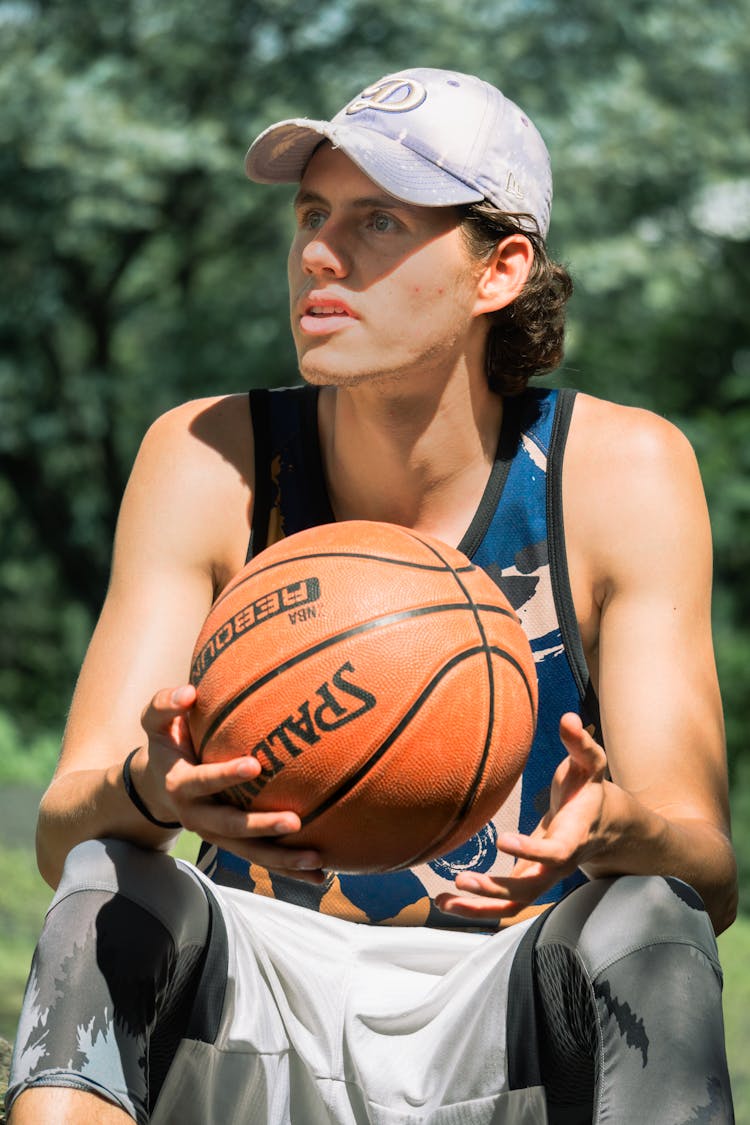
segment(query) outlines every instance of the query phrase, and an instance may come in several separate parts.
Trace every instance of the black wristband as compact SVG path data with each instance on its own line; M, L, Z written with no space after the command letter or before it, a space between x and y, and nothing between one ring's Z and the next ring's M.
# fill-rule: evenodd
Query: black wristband
M130 769L131 760L141 747L137 747L128 755L123 764L122 774L125 791L133 804L144 818L156 826L166 829L175 829L183 827L180 822L168 822L162 821L153 816L142 801L135 788Z

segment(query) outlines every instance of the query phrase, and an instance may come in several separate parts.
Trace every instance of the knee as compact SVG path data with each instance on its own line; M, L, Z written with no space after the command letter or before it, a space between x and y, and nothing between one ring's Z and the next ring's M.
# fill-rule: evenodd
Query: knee
M715 936L701 898L689 885L677 879L658 876L624 876L614 879L595 880L575 891L552 910L540 936L540 942L560 942L578 950L590 967L613 961L634 951L654 945L667 944L691 945L701 950L712 960L717 959Z
M56 897L78 888L102 889L117 891L118 871L126 866L130 858L135 856L140 849L128 842L115 839L104 838L85 840L74 847L68 854L64 864L62 877Z
M624 900L619 910L622 921L631 932L632 943L639 945L678 943L695 946L714 959L718 956L714 931L701 896L691 885L674 877L653 876L636 878L633 888L625 886L620 890L618 880L613 888L616 897L622 892Z
M85 841L73 848L66 859L61 880L52 903L53 907L72 894L89 891L108 892L119 899L137 904L158 919L176 939L177 943L202 943L208 930L209 912L208 900L197 875L165 853L148 850L118 839L106 838Z
M55 896L54 902L74 892L82 890L93 890L128 893L129 888L139 885L145 891L154 880L168 879L172 876L173 861L163 854L140 848L126 841L112 838L84 840L69 852L64 864L62 877Z
M703 901L697 891L689 884L674 877L653 876L643 878L635 889L646 930L653 929L680 930L689 932L694 928L702 929L708 920ZM695 927L690 925L690 920L696 923Z

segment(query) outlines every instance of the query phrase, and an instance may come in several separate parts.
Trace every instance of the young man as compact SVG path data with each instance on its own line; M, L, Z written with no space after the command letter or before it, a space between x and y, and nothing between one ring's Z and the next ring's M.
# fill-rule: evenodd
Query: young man
M720 977L713 933L731 924L736 902L720 702L710 636L711 545L696 461L682 435L659 417L590 398L525 389L529 376L559 363L568 276L545 255L551 188L547 151L527 117L492 86L462 74L415 68L364 89L331 123L296 120L269 128L250 148L246 167L253 180L299 183L289 269L292 328L305 388L253 395L251 419L243 396L194 401L159 419L143 443L122 505L109 594L80 676L57 773L42 803L38 833L39 867L57 893L36 953L18 1036L10 1092L13 1122L341 1123L494 1122L733 1120L721 1025ZM351 518L395 522L461 546L499 582L519 612L535 651L540 683L539 729L524 777L499 817L462 850L409 872L355 877L321 871L315 851L291 847L295 814L247 814L212 800L225 786L258 774L255 759L200 766L192 753L186 719L196 692L186 682L193 643L211 603L252 550L306 525ZM517 1042L518 967L534 933L539 1035ZM205 839L199 872L164 855L181 824Z

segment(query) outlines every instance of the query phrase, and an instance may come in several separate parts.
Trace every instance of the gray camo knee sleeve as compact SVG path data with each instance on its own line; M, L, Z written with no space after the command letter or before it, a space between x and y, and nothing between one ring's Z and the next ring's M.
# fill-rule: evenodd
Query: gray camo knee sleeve
M185 987L200 962L209 929L209 906L199 879L165 854L144 850L115 839L82 843L69 854L59 886L49 910L32 965L15 1046L8 1093L8 1107L21 1091L33 1085L62 1085L93 1092L120 1106L140 1123L146 1123L154 1097L154 1061L160 1068L165 1027L174 1030L191 997Z
M722 979L712 927L698 895L687 885L671 878L626 876L616 879L596 880L572 893L550 912L539 937L536 954L544 1080L552 1125L592 1121L600 1125L631 1125L634 1121L668 1125L691 1121L728 1125L734 1120L725 1052L721 999Z

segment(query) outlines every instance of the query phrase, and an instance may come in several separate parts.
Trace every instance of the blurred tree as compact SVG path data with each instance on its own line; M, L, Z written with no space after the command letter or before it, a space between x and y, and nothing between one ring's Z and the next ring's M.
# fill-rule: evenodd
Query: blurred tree
M747 74L750 68L749 0L676 0L667 6L555 0L420 0L342 1L334 7L298 0L109 0L0 0L0 249L0 502L5 556L0 564L0 697L23 731L59 725L85 640L104 593L116 510L137 442L152 417L185 397L290 382L296 374L287 325L283 256L290 227L279 191L246 185L241 166L246 143L266 124L283 116L328 114L372 78L410 64L446 66L482 74L526 107L548 140L557 176L551 249L571 265L578 286L571 308L568 359L556 380L668 414L686 429L699 452L711 504L717 543L717 637L733 757L743 752L750 713L746 681L750 644L750 597L744 577L750 562L750 315L748 311L750 192Z

